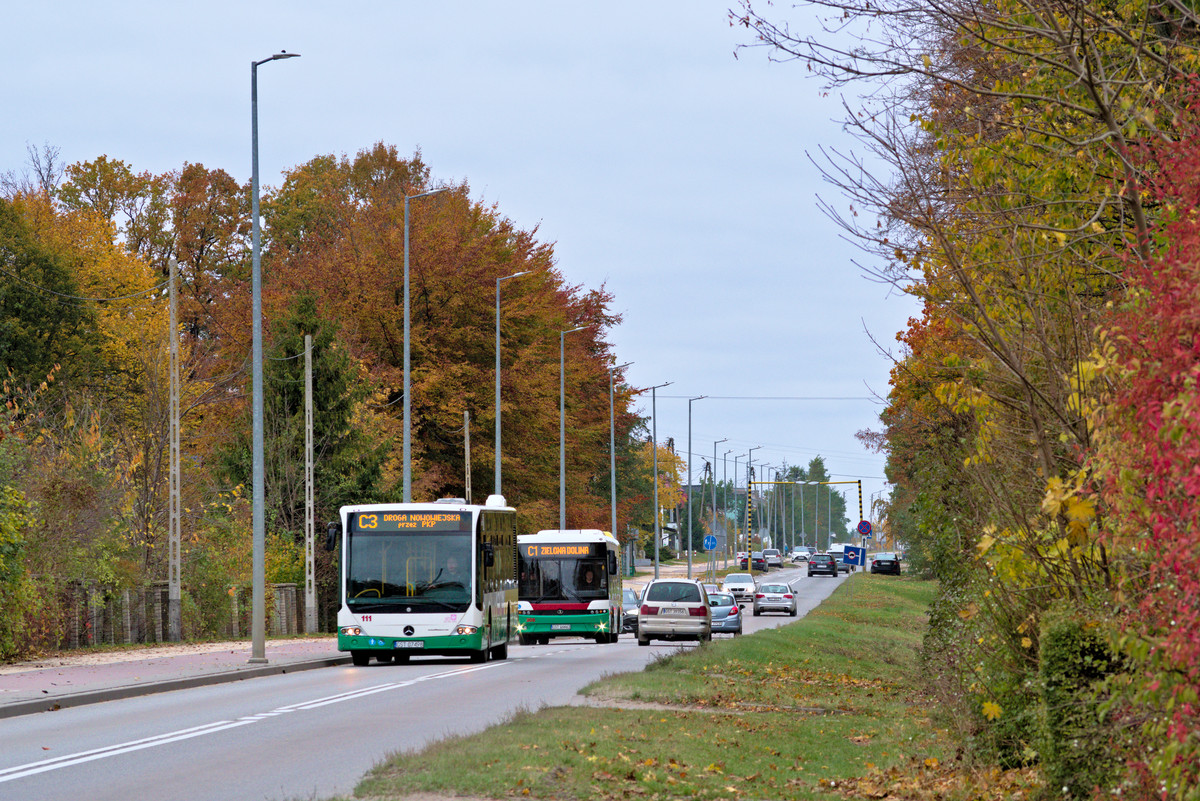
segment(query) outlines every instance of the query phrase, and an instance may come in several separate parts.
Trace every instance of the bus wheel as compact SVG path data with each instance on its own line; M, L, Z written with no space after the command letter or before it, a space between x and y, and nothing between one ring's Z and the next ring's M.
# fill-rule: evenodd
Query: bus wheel
M351 654L352 664L360 667L369 665L370 657L369 652L355 650L351 650Z
M534 644L532 637L521 632L518 636L518 640L521 645L526 646Z
M508 656L508 643L506 642L498 646L496 646L493 652L493 658L497 660L505 660Z

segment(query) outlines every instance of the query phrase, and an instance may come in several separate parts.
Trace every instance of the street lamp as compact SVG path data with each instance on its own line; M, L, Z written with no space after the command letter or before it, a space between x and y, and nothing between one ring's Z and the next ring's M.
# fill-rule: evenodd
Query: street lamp
M699 396L688 400L688 469L687 476L688 480L687 493L688 515L687 547L688 555L688 565L687 576L690 580L692 576L692 539L693 535L692 524L692 507L691 498L692 476L691 464L692 454L692 429L691 422L692 418L691 409L692 402L706 398L708 396Z
M614 375L616 372L633 364L631 361L609 369L610 423L610 494L611 516L611 533L620 540L617 530L616 478L615 439Z
M712 533L715 539L717 528L717 509L715 468L717 451L717 445L728 441L728 438L724 438L714 442L714 449L713 453L714 457L712 467L712 482L713 486L712 499ZM712 559L712 566L715 571L715 549Z
M654 487L654 559L655 579L659 578L659 553L661 536L660 531L659 484L659 477L657 451L656 422L656 389L671 385L672 381L651 387L652 395L652 444Z
M565 335L582 330L587 326L580 326L569 330L560 330L560 466L559 489L559 530L566 530L566 511L565 490L566 478L565 455Z
M723 527L726 533L726 544L723 550L726 567L728 563L728 550L729 546L728 529L728 511L727 496L728 482L727 459L728 453L734 452L735 449L728 449L722 456L723 469L722 484L722 501ZM736 473L736 464L735 466L735 475Z
M738 481L739 474L739 462L743 455L739 454L735 458L734 482L735 494L734 536L734 543L735 557L739 538L741 516L736 507L736 485Z
M403 445L402 449L403 503L412 503L411 482L411 387L410 364L410 272L409 268L410 238L410 201L446 191L449 187L441 188L405 197L404 202L404 319L403 366Z
M265 650L265 488L263 394L263 363L260 253L261 249L257 105L257 67L270 61L299 57L299 54L282 51L265 59L251 62L252 137L252 419L252 650L250 663L266 663Z
M494 494L502 495L501 477L502 473L502 458L501 393L501 355L500 346L501 324L501 298L500 291L502 282L517 277L525 275L532 271L522 271L515 274L496 278L495 342L495 459Z

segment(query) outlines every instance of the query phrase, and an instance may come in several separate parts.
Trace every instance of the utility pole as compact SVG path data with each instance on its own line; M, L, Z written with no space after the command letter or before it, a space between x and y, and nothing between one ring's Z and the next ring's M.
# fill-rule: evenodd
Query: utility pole
M317 617L315 581L315 525L314 432L312 334L305 334L305 632L311 634L317 632Z

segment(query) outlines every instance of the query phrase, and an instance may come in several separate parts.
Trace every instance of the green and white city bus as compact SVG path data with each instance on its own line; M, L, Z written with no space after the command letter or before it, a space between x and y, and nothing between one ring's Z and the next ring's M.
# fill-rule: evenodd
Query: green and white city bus
M353 505L341 507L341 604L338 614L338 650L350 652L354 665L366 666L373 656L380 662L407 661L413 655L465 655L478 662L507 658L509 640L517 630L517 554L516 513L500 495L492 495L483 506L467 504L463 499L444 499L431 503Z
M519 639L522 644L546 644L552 637L582 637L594 639L598 643L616 643L619 637L622 623L621 582L618 564L619 542L608 532L592 529L579 530L548 530L518 536L519 564Z

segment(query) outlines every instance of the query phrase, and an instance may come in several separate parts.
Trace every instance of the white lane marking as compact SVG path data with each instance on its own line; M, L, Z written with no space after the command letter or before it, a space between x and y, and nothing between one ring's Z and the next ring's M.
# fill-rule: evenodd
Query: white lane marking
M280 707L269 711L242 717L232 721L224 720L127 742L11 767L0 769L0 783L92 761L124 754L252 724L294 711L305 711L386 691L405 688L422 682L449 678L486 669L500 667L506 664L506 660L475 666L455 669L417 677L403 682L392 682Z

